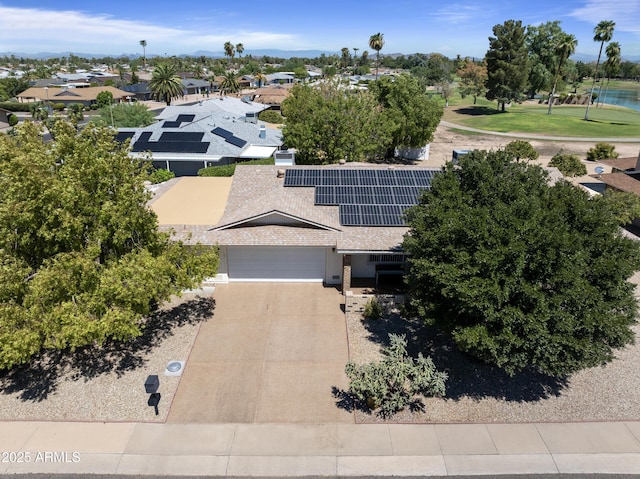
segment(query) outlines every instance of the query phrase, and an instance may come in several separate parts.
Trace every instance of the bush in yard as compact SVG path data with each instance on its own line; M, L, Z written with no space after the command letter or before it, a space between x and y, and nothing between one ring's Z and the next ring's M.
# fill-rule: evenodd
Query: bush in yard
M165 169L156 169L150 173L149 178L152 184L156 184L164 182L169 180L175 177L174 173Z
M377 299L378 298L371 298L365 305L363 314L365 318L370 319L379 319L382 317L383 313L382 307Z
M571 177L586 175L587 173L587 169L576 154L566 154L558 153L552 157L548 165L552 167L558 168L563 175Z
M282 115L278 112L273 110L265 110L259 114L258 118L262 121L274 124L280 124L284 123L284 119Z
M517 160L523 159L528 160L536 160L539 156L539 154L533 147L530 143L524 140L515 140L505 145L504 151L510 154Z
M17 116L13 113L12 113L8 115L8 124L13 127L14 126L17 124L18 124L19 120Z
M65 108L65 104L61 102L56 102L58 103L52 103L51 106L53 110L58 111L63 111Z
M384 357L382 361L359 365L350 362L345 366L345 371L350 381L349 392L360 400L365 402L370 409L380 408L380 416L389 417L403 409L408 405L417 401L416 395L421 394L427 396L445 396L445 383L448 377L446 373L437 371L433 362L429 357L425 357L420 353L417 358L409 357L407 350L407 342L405 336L389 334L390 346L383 350Z
M592 148L587 151L586 158L591 161L596 161L606 159L617 158L618 154L615 150L615 146L607 143L596 143L595 147Z

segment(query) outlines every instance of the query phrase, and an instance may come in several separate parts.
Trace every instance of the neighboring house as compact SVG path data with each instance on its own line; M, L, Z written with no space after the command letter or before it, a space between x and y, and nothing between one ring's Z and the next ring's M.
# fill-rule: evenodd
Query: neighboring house
M130 95L129 92L112 87L106 86L102 87L68 88L50 88L44 87L42 88L32 87L17 95L18 102L41 102L62 103L66 106L75 103L79 103L88 106L97 102L97 95L104 91L112 92L114 104L127 100Z
M637 159L632 157L603 160L598 162L611 168L612 173L596 174L596 178L606 185L604 189L612 189L618 191L623 191L632 193L640 196L640 153Z
M131 138L132 157L145 159L149 155L154 167L170 170L178 176L196 176L199 169L210 166L225 165L245 160L267 158L271 157L282 144L282 135L280 130L266 127L266 123L257 121L258 113L268 107L250 101L227 97L221 97L190 105L168 106L157 116L158 122L144 128L120 128L117 137L120 142Z
M208 95L211 91L211 84L209 81L200 79L187 78L182 80L183 88L185 95L190 95L194 94L199 95Z
M285 85L271 85L259 88L253 93L252 98L253 101L267 105L273 109L280 110L282 102L290 95L290 88L293 84L287 84Z
M236 168L223 215L215 225L201 225L162 224L163 229L172 229L174 238L191 244L218 245L220 249L220 265L217 281L265 281L320 282L342 286L344 292L349 291L353 278L366 278L376 281L384 275L400 276L404 273L407 259L400 245L408 229L401 215L409 206L416 203L421 191L430 187L431 178L440 171L409 166L385 166L349 163L319 167L240 165ZM190 204L184 208L208 208L208 205Z
M141 82L131 85L122 86L121 90L128 92L131 97L138 101L146 101L151 100L152 93L148 86L148 82Z
M295 75L291 72L280 72L266 75L267 80L267 84L287 84L291 83L291 84L295 82Z

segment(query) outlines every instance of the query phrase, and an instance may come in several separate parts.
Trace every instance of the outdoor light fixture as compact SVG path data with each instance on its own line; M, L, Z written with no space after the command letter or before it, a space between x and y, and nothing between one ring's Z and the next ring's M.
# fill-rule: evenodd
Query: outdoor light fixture
M158 375L149 375L146 380L144 384L146 393L150 395L148 399L148 405L154 407L155 411L155 415L159 415L158 406L160 401L161 395L158 391L159 385L159 379Z

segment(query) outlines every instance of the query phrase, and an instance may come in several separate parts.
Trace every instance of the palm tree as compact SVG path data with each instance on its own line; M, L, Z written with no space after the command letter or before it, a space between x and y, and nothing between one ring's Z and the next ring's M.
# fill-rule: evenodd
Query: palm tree
M239 57L240 59L244 51L244 47L242 43L238 43L235 47L235 50Z
M556 46L556 53L558 57L558 63L551 93L549 97L549 101L548 114L551 115L555 92L559 75L564 63L575 51L578 42L576 38L573 34L565 34L560 37L558 44Z
M176 73L176 69L171 64L163 63L156 66L153 72L149 87L152 93L152 97L157 101L165 101L168 107L170 104L172 99L183 95L183 85L181 79Z
M594 75L592 86L588 100L584 119L588 120L589 109L592 101L595 84L597 77L600 60L604 43L610 41L613 35L615 24L615 22L608 20L600 22L594 29L594 41L601 42Z
M384 44L384 34L380 33L376 33L370 37L369 41L369 45L371 49L376 50L377 59L376 57L376 80L378 79L379 63L379 56L380 58L379 51L383 48Z
M262 73L257 73L254 77L257 82L258 80L258 86L259 88L266 84L267 79L265 75Z
M228 56L231 61L235 55L235 48L233 44L229 41L226 41L223 47L224 48L225 56Z
M223 77L220 86L220 90L222 94L235 93L240 92L240 85L238 79L238 74L232 71L227 71Z
M354 66L357 66L357 53L359 49L358 47L353 47L354 53Z
M604 104L608 90L609 83L611 77L617 74L620 68L621 58L621 53L620 44L617 42L611 42L606 49L607 60L604 63L604 68L607 79L607 82L604 95L601 102L601 95L598 96L598 102ZM600 87L600 93L602 89L602 84Z
M143 49L143 68L146 68L146 48L147 44L146 40L142 40L139 42Z

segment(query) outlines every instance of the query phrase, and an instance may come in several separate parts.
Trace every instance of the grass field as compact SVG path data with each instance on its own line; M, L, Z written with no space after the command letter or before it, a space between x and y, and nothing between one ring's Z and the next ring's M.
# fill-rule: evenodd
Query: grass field
M529 133L554 136L605 138L628 137L640 137L640 112L631 109L609 106L597 108L592 106L589 113L589 121L584 120L586 106L558 105L553 107L552 115L547 114L548 105L535 102L526 102L522 104L513 104L504 114L498 109L497 102L490 102L483 98L478 98L477 104L473 106L473 98L467 97L463 99L456 93L450 98L449 107L445 109L444 120L462 125L491 131ZM609 88L626 88L630 86L640 88L639 84L632 82L612 82Z

